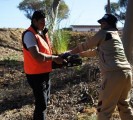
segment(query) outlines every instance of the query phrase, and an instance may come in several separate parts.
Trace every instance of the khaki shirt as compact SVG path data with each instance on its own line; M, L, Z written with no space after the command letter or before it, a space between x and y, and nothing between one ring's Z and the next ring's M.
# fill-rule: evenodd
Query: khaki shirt
M131 67L125 55L125 54L122 42L119 36L118 31L117 31L114 29L110 29L108 30L101 30L94 35L91 39L89 39L85 42L79 45L79 50L85 50L90 49L94 47L98 48L97 49L97 53L99 57L99 59L101 70L102 72L118 70L127 69L131 69ZM89 56L89 51L88 54Z

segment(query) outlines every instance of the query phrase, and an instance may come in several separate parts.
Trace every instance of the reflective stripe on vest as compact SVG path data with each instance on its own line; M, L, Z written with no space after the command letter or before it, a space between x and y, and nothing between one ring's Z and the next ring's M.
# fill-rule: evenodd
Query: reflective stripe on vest
M24 61L24 70L26 74L38 74L50 72L52 71L52 61L49 61L39 62L35 60L27 49L23 47ZM51 45L49 40L48 36L44 37L46 38L46 42L39 34L38 35L32 27L29 27L27 30L32 32L35 36L37 41L38 49L39 47L39 52L46 53L44 54L52 55Z

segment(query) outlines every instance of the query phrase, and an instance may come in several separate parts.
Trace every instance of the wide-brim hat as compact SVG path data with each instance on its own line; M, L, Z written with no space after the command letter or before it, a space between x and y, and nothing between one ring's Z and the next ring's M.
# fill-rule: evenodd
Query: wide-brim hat
M113 27L117 28L116 27L116 25L118 20L114 15L110 14L105 14L102 18L98 20L98 23L102 24L100 23L105 22L106 22Z

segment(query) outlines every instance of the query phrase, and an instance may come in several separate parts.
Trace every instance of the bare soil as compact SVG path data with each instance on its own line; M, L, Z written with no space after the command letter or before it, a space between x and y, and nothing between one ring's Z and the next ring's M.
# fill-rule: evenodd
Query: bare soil
M100 72L98 66L97 57L92 59L88 59L84 60L83 65L76 67L65 68L53 70L54 71L50 74L51 80L51 98L48 105L47 112L47 116L48 120L96 120L96 108L98 96L98 89L100 85L102 78L100 78ZM21 35L24 29L8 29L0 29L0 120L32 120L32 118L34 107L34 98L31 90L27 82L23 69L23 58L22 54ZM112 120L119 120L119 115L116 108L116 110L113 115Z

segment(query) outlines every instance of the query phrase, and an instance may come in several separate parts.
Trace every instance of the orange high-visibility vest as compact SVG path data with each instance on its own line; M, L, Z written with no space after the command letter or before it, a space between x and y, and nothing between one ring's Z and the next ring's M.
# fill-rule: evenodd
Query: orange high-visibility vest
M52 61L49 61L39 62L33 58L29 51L24 47L23 47L24 63L24 70L26 74L38 74L50 72L52 71ZM46 53L44 54L52 55L51 44L47 35L46 33L45 40L31 27L30 27L25 31L31 31L35 36L37 41L38 49L39 47L39 52Z

